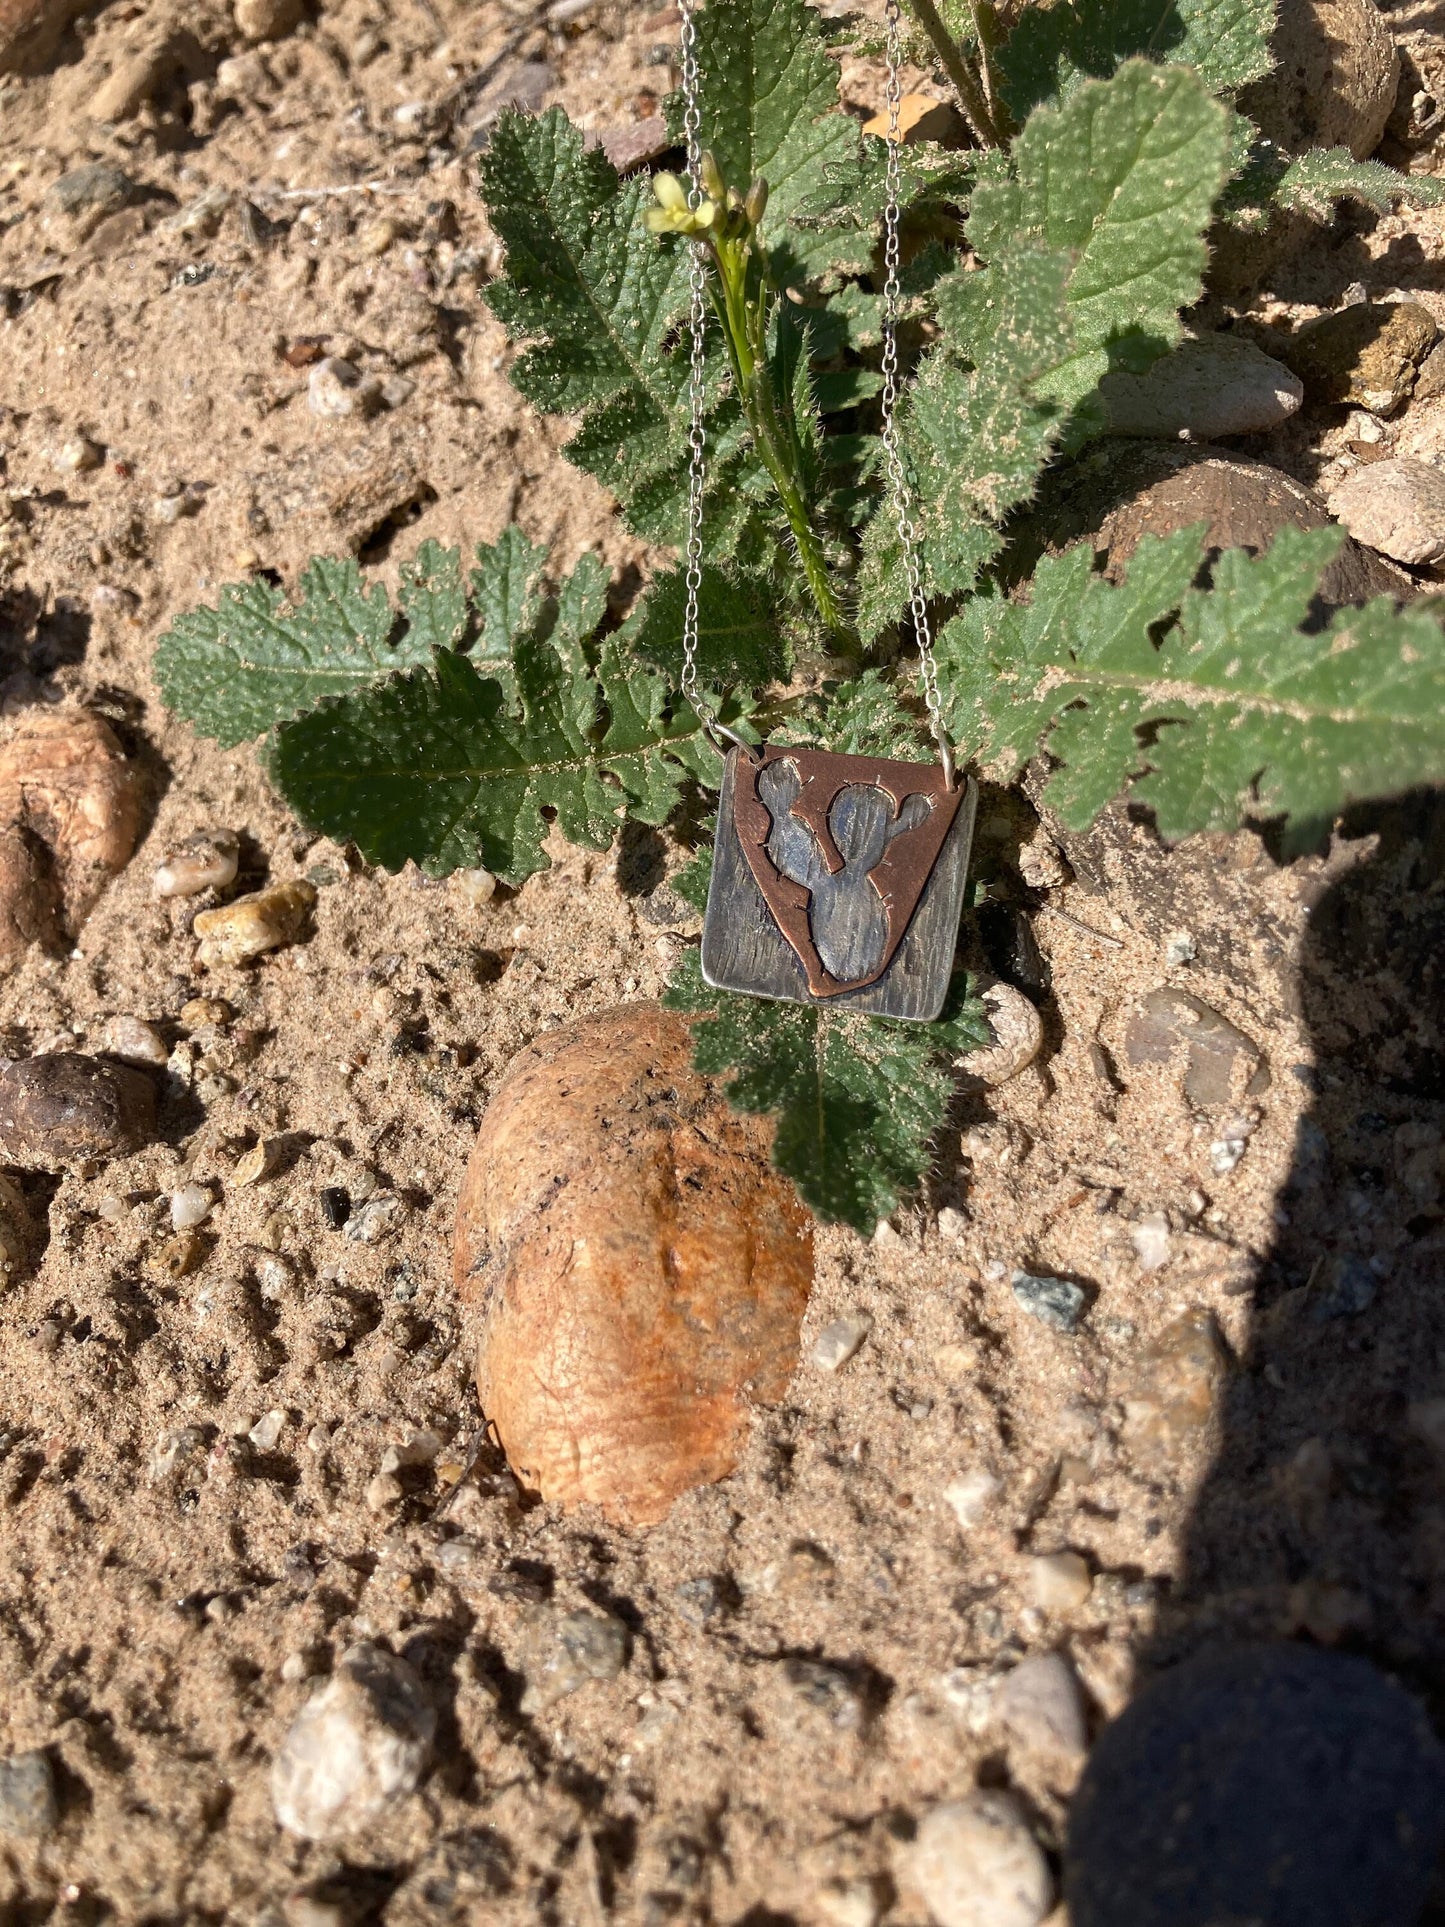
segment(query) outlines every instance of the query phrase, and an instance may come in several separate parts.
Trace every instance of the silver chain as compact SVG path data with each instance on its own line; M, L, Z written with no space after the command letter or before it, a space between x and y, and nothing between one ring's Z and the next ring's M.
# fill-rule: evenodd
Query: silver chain
M704 241L694 237L690 242L689 280L690 298L690 456L686 580L681 691L711 734L719 727L716 715L702 697L697 678L698 609L702 572L702 522L706 475L705 412L705 338L706 260ZM693 0L680 0L682 80L689 208L696 209L704 197L701 170L699 82Z
M882 442L909 591L909 604L919 651L922 692L948 786L954 783L954 756L943 720L936 661L927 610L916 531L911 512L912 492L899 448L896 416L898 364L897 323L901 292L899 279L901 206L900 116L902 59L899 0L886 0L888 120L885 217L885 282L882 304ZM690 262L690 473L681 690L709 732L739 742L700 695L697 675L698 603L702 571L702 520L706 475L705 412L705 328L706 266L704 242L694 238ZM689 208L702 202L699 79L694 15L696 0L678 0L681 17L681 65Z
M882 359L882 440L887 474L895 509L898 536L909 589L909 603L919 652L921 688L949 788L954 782L953 752L943 720L936 661L926 603L909 480L900 452L896 414L898 365L897 325L900 300L901 153L900 120L902 59L899 0L886 0L888 121L884 231L885 281L881 311Z

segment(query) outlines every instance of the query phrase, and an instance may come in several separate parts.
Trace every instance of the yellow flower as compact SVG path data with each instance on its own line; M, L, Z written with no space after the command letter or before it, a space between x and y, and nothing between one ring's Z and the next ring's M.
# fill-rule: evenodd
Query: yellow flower
M689 206L686 188L676 175L664 172L654 176L653 187L658 206L647 211L645 219L649 231L655 234L669 233L694 234L703 232L712 225L716 212L714 201L704 198L695 210Z

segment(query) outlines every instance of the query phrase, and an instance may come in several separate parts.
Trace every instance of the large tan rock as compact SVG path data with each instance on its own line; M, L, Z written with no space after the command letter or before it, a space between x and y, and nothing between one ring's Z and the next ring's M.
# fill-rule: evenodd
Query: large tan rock
M515 1059L482 1121L459 1201L455 1254L456 1289L476 1323L479 1397L518 1478L545 1497L570 1506L591 1501L620 1523L654 1523L686 1489L727 1476L746 1442L751 1402L780 1399L797 1360L799 1328L812 1280L812 1220L769 1160L769 1131L761 1120L732 1112L720 1090L693 1069L689 1024L658 1005L635 1003L543 1036Z
M1272 46L1276 64L1272 73L1242 91L1238 105L1270 139L1294 156L1309 147L1347 147L1357 160L1369 157L1380 142L1395 102L1398 79L1398 57L1394 39L1373 0L1281 0Z

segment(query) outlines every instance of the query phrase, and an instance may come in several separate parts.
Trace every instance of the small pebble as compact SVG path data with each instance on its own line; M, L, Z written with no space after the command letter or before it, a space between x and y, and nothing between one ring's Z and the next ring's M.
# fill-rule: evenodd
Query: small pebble
M1077 1331L1086 1303L1086 1293L1082 1287L1072 1281L1049 1275L1033 1274L1020 1269L1014 1271L1011 1281L1013 1295L1023 1312L1071 1336Z
M1201 1307L1174 1320L1142 1354L1124 1401L1127 1430L1132 1446L1145 1458L1171 1456L1202 1435L1210 1425L1223 1387L1226 1360L1212 1314Z
M317 887L299 878L238 898L229 905L199 913L194 920L194 932L201 940L196 958L202 967L233 966L247 963L268 952L299 941L317 900Z
M368 1511L381 1516L401 1504L405 1496L403 1487L393 1473L380 1472L368 1482L364 1496Z
M0 1161L23 1168L57 1170L74 1163L108 1159L138 1149L151 1138L155 1123L156 1093L150 1078L139 1070L72 1052L57 1052L6 1065L0 1072Z
M493 900L497 887L497 880L493 873L484 868L462 869L453 873L451 881L453 887L472 908L482 908Z
M404 1212L402 1201L394 1195L383 1193L368 1199L348 1219L344 1227L344 1235L348 1240L373 1245L383 1242L397 1231Z
M953 1511L961 1528L967 1531L979 1525L1002 1490L1002 1481L985 1467L973 1467L943 1489L942 1497Z
M39 1841L53 1833L59 1821L59 1809L53 1769L46 1753L39 1749L0 1759L0 1838L15 1841Z
M214 1198L208 1186L198 1182L189 1182L176 1189L170 1197L170 1214L173 1227L178 1231L190 1230L204 1223L210 1215L214 1205Z
M725 1613L727 1605L727 1596L722 1582L714 1575L703 1575L682 1582L673 1589L673 1598L682 1617L697 1627L706 1627Z
M400 1443L389 1446L383 1456L380 1469L382 1473L388 1474L404 1468L418 1468L433 1465L447 1442L440 1433L430 1428L422 1428L411 1433Z
M937 1805L921 1821L915 1839L904 1856L906 1877L922 1898L937 1927L1039 1927L1053 1900L1053 1884L1047 1861L1033 1837L1019 1803L1010 1793L981 1789L966 1798Z
M338 419L348 417L360 411L362 404L360 393L361 374L354 364L338 356L326 356L312 367L308 380L308 407L312 414L323 419Z
M1163 986L1146 994L1130 1018L1125 1037L1125 1055L1130 1065L1169 1064L1181 1053L1185 1058L1183 1093L1190 1104L1199 1109L1208 1109L1238 1100L1241 1095L1257 1096L1270 1086L1270 1074L1257 1045L1218 1012L1193 994Z
M284 1430L287 1418L286 1411L280 1407L269 1411L251 1427L247 1435L251 1444L261 1451L269 1452L274 1450Z
M960 1242L967 1236L968 1220L964 1213L951 1206L945 1206L938 1212L937 1227L940 1236L952 1242Z
M1008 983L998 982L987 986L981 994L994 1042L956 1059L956 1067L985 1088L994 1088L1006 1083L1035 1061L1043 1045L1043 1024L1039 1013L1027 997Z
M1067 1659L1059 1653L1046 1653L1024 1659L1006 1675L993 1696L992 1711L999 1724L1021 1747L1067 1761L1081 1759L1088 1744L1083 1694L1077 1677Z
M832 1321L813 1340L808 1353L810 1363L819 1370L835 1374L855 1356L872 1330L873 1320L868 1314L857 1314Z
M1445 560L1445 473L1429 463L1404 456L1365 464L1335 489L1329 497L1330 510L1356 540L1409 567L1431 566Z
M224 1000L210 997L197 997L189 1000L183 1005L177 1020L181 1030L191 1033L213 1028L223 1028L231 1023L235 1013Z
M1162 1213L1152 1213L1131 1227L1130 1236L1141 1270L1149 1274L1163 1268L1170 1262L1172 1252L1170 1228L1167 1216Z
M246 40L256 42L279 38L292 33L304 16L303 0L235 0L233 15L237 29Z
M153 1026L134 1016L118 1014L107 1019L101 1035L102 1048L106 1054L131 1063L164 1067L170 1054L167 1046Z
M328 1840L359 1831L417 1788L435 1736L436 1716L419 1677L407 1663L366 1642L349 1647L338 1662L334 1674L300 1711L276 1753L271 1774L271 1793L277 1820L288 1831L307 1840Z
M47 204L67 214L109 214L124 206L135 190L135 183L119 168L108 162L89 162L67 172L51 183L44 196Z
M814 1902L817 1912L829 1927L876 1927L883 1916L884 1902L877 1881L866 1879L831 1880L818 1890Z
M530 1626L523 1665L527 1683L521 1703L522 1713L539 1713L593 1680L610 1680L618 1676L626 1662L628 1642L626 1627L616 1617L583 1609L559 1615L543 1614Z
M232 1184L238 1188L245 1188L260 1182L276 1170L281 1160L282 1149L279 1139L263 1139L244 1153L237 1161L232 1174Z
M163 898L183 898L199 894L208 889L225 889L235 880L239 861L239 843L235 834L223 828L195 832L165 858L154 873L153 886L156 896Z
M1028 1582L1035 1604L1045 1612L1066 1613L1083 1605L1091 1595L1093 1582L1087 1563L1080 1554L1067 1550L1033 1557L1028 1562Z
M782 1662L783 1679L805 1706L823 1715L830 1725L842 1732L855 1732L864 1724L865 1706L856 1681L843 1668L808 1659L793 1657Z
M58 473L73 474L90 472L101 467L104 462L104 451L93 442L83 437L77 437L64 442L55 453L53 464Z
M1157 358L1143 376L1117 371L1105 375L1099 386L1114 434L1213 441L1219 437L1261 432L1276 427L1300 410L1305 390L1300 376L1242 336L1216 334L1183 341L1174 350Z

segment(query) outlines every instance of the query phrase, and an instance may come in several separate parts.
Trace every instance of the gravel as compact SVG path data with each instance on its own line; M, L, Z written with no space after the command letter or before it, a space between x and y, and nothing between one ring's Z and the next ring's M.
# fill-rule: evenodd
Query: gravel
M1045 1857L1033 1837L1018 1801L1008 1793L983 1789L964 1799L937 1804L924 1818L904 1859L905 1876L922 1898L936 1927L1037 1927L1049 1910L1054 1887Z
M347 1649L332 1676L301 1709L278 1750L272 1766L271 1789L276 1818L287 1831L309 1840L327 1840L356 1833L417 1788L436 1733L436 1714L413 1667L373 1644L362 1642Z

